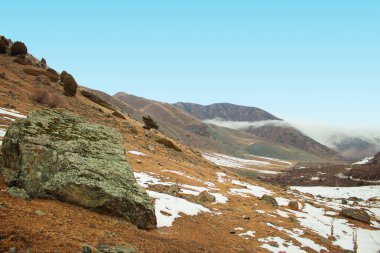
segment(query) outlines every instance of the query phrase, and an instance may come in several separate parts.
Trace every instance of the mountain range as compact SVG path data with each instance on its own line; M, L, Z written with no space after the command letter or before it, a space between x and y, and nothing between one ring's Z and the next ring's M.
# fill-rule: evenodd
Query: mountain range
M214 124L209 124L206 120L214 117L225 120L236 121L247 121L258 122L270 120L282 120L277 117L259 108L242 106L226 103L219 103L207 106L190 103L179 103L171 104L147 99L122 92L117 93L112 96L106 94L98 91L92 90L93 92L124 112L130 114L135 114L140 121L143 115L151 115L158 123L160 127L160 131L185 144L200 149L215 152L238 156L253 155L263 156L281 159L300 161L314 161L319 162L324 161L335 162L344 160L336 152L306 136L296 129L286 128L276 128L275 131L265 131L264 128L241 130L218 126ZM138 111L142 115L136 115Z

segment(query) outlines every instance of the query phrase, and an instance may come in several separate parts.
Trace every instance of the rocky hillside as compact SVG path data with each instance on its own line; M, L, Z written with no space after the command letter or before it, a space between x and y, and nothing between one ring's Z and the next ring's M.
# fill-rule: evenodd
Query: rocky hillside
M240 121L251 122L269 120L280 120L280 119L269 113L259 108L243 106L226 103L218 103L204 106L199 104L187 103L179 102L174 105L189 113L197 118L202 120L211 119L220 119L228 121Z
M290 162L252 157L245 159L215 154L206 155L154 129L145 129L142 123L122 112L115 106L75 82L75 78L68 73L55 71L45 59L38 60L22 50L21 55L11 55L11 41L5 48L5 54L0 54L0 136L2 140L2 157L0 173L0 252L219 252L342 252L346 251L375 252L380 246L376 239L380 237L379 210L379 188L374 186L362 191L355 189L348 191L335 186L331 189L283 188L236 174L237 169L245 168L273 174L272 165L286 169ZM249 133L236 133L235 137L239 142L250 141L244 138ZM151 212L153 202L157 228L151 229L155 222ZM132 188L136 194L130 194Z

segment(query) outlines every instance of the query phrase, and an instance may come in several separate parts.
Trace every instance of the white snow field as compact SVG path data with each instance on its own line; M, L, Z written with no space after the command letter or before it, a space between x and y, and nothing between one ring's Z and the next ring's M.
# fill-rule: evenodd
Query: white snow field
M239 232L235 234L245 240L257 240L261 243L261 247L271 252L305 252L308 248L315 252L323 252L329 250L310 238L310 233L318 235L326 240L330 240L332 227L334 239L331 243L345 250L354 250L353 235L357 234L358 253L377 252L380 248L380 223L376 221L380 215L380 201L368 201L371 197L380 198L380 186L344 187L290 187L283 196L279 196L270 190L260 186L240 180L236 180L222 172L217 172L214 181L225 186L228 181L229 186L226 192L222 192L211 182L206 182L188 175L184 171L170 170L164 170L162 172L175 174L193 180L197 185L183 184L178 184L168 181L170 178L165 176L160 178L158 174L138 172L134 173L139 184L146 188L153 185L163 185L167 186L178 185L181 193L197 196L204 190L217 197L214 204L224 205L230 197L235 196L245 198L259 198L266 194L274 196L279 205L278 209L273 212L252 209L261 215L277 218L278 223L267 223L268 229L273 230L275 236L258 239L255 231L242 228L237 226L235 230ZM217 213L199 204L193 203L183 198L176 197L166 194L148 190L148 194L155 199L156 214L158 221L158 227L165 227L172 226L175 219L184 215L197 215L202 212L223 215L222 211ZM344 207L351 207L366 210L371 217L371 225L367 228L356 225L349 219L339 216L339 212ZM290 200L296 200L299 204L299 211L289 210L288 205ZM290 228L281 220L290 218L296 218L295 226ZM356 197L364 200L358 200L358 204L353 205L354 201L348 200L347 204L342 204L342 198L346 199L350 197ZM305 193L311 193L307 197ZM205 186L196 186L201 184Z
M256 166L260 167L267 166L276 166L271 162L278 162L287 164L283 166L289 166L291 163L284 161L262 157L252 156L261 159L261 160L250 159L246 159L238 158L222 154L212 153L214 154L208 153L202 153L202 156L207 160L217 165L231 168L242 169L247 169L258 172L264 174L274 174L272 175L283 173L279 171L260 169L253 168L250 166ZM265 159L267 161L261 161Z
M300 187L296 186L290 187L292 190L296 190L303 193L307 193L311 194L315 196L319 195L326 198L333 198L337 199L342 198L356 197L364 200L368 200L369 198L376 197L380 198L380 184L375 186L371 186L349 187L328 187L322 186L304 187Z

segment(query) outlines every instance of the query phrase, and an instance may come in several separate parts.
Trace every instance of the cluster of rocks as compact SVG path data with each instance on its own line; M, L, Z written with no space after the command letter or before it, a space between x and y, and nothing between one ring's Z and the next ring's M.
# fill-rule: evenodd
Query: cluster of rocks
M53 83L57 83L63 86L64 90L64 95L69 96L75 96L77 91L78 85L76 81L73 76L64 71L60 75L53 69L48 67L45 57L39 60L28 54L28 50L25 44L19 41L13 42L3 36L0 36L0 54L7 54L14 57L13 61L19 64L27 66L24 70L24 73L34 76L36 76L37 82L44 86L49 86Z

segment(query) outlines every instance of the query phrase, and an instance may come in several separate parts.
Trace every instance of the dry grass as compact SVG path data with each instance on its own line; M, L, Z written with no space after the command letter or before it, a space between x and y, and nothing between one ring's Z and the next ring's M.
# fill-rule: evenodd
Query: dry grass
M62 98L59 95L50 93L47 91L43 89L39 89L35 91L32 96L32 100L40 104L42 104L46 105L51 108L61 107L63 104Z

